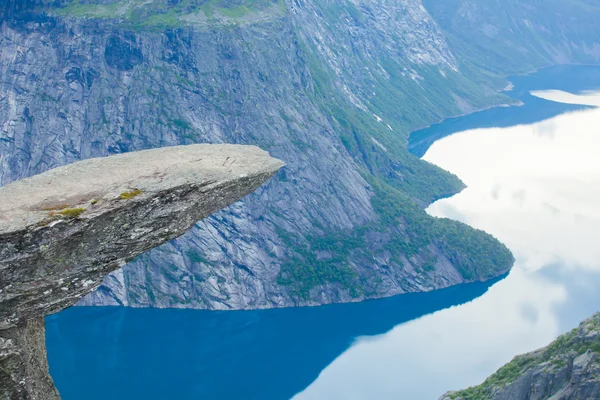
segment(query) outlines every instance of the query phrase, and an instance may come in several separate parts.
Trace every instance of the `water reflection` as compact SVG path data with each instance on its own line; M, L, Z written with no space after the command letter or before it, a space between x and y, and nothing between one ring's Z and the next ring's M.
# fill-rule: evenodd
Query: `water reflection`
M408 295L363 303L310 308L233 312L107 308L74 308L47 319L47 338L51 372L65 400L88 399L288 399L296 395L296 399L436 399L445 391L476 384L515 355L542 346L600 308L600 253L596 233L600 227L600 157L600 108L600 94L582 92L590 82L600 83L600 69L578 68L565 79L558 79L547 71L515 81L518 95L528 99L524 107L502 109L500 115L486 112L447 122L438 128L440 137L462 130L429 146L432 137L419 137L429 150L424 158L458 175L470 186L458 196L435 203L428 211L433 215L450 217L491 232L512 249L518 261L510 276L499 282L461 286L433 293ZM522 88L563 90L525 93Z
M562 115L533 125L522 125L510 128L481 129L462 132L433 144L424 158L460 176L469 188L455 197L433 204L429 210L432 215L449 216L490 232L510 247L519 259L520 265L528 270L537 269L550 263L559 263L566 268L596 269L600 259L597 234L600 223L600 207L597 200L600 196L600 164L597 160L600 145L600 108ZM557 100L573 96L562 92L548 92L539 94ZM586 95L584 100L591 104L600 104L600 95Z
M113 308L72 308L47 319L47 341L51 373L64 400L95 399L127 400L136 399L288 399L308 386L328 364L351 346L356 337L377 335L387 332L397 325L437 310L466 303L484 294L495 281L452 288L428 294L414 294L356 304L335 305L316 308L231 312Z
M434 143L425 155L425 159L460 176L469 187L459 195L435 203L428 210L432 215L454 218L492 233L512 249L518 261L509 277L492 288L483 296L468 304L439 312L397 327L387 334L360 340L326 369L312 385L295 398L300 399L342 398L347 399L435 399L447 390L462 388L478 383L513 356L543 346L600 308L600 250L597 233L600 229L600 157L600 108L587 108L581 111L572 112L533 124L502 128L475 129L455 134ZM587 93L583 96L557 91L534 92L534 96L550 100L600 106L600 93Z
M455 133L476 128L509 127L521 124L533 124L564 113L588 108L586 102L567 101L559 102L549 101L543 97L533 95L536 91L553 90L560 90L575 93L580 93L600 88L600 66L559 66L541 70L531 75L511 77L511 81L514 85L513 89L505 93L512 98L522 102L522 107L506 107L494 108L458 118L450 118L440 124L435 124L428 128L414 132L409 137L409 150L421 158L435 141Z

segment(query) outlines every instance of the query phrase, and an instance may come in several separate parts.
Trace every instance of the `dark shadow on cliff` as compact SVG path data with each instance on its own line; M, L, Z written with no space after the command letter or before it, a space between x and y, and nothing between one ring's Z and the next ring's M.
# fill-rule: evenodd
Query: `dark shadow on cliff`
M383 334L397 325L439 310L469 302L482 295L504 276L493 281L458 286L429 293L411 294L353 304L332 305L315 308L295 308L268 310L219 312L194 310L76 307L47 318L47 343L51 373L64 400L95 399L127 400L136 399L235 399L286 400L304 389L316 379L322 370L347 349L356 337Z
M504 107L493 108L465 116L448 119L441 123L412 133L409 137L409 151L421 158L435 141L452 134L466 130L497 127L501 128L525 124L532 124L569 112L590 108L590 106L559 103L542 99L531 95L529 91L540 90L561 90L574 93L578 93L591 87L600 88L600 66L558 66L543 69L531 75L517 76L509 78L516 88L505 94L524 103L522 106ZM564 77L570 77L566 81Z

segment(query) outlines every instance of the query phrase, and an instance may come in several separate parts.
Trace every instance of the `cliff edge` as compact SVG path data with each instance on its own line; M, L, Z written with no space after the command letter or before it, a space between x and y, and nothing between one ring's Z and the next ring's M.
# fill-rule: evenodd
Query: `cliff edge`
M481 385L457 392L451 392L443 396L440 400L541 400L594 399L600 398L600 312L581 323L579 327L560 337L548 346L528 354L515 357L512 361L501 368Z
M60 398L48 373L44 334L44 317L70 306L99 286L105 276L144 252L183 234L198 221L252 192L284 165L254 146L222 145L190 145L135 152L74 163L0 188L0 400L42 399L51 400Z

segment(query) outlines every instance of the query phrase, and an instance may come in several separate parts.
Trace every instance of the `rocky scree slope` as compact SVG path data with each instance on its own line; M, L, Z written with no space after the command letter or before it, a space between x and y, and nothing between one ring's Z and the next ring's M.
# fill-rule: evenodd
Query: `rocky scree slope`
M451 392L442 397L441 400L537 400L550 399L555 400L578 399L596 399L600 397L600 314L597 314L582 322L579 327L566 334L561 336L547 347L528 354L518 356L491 376L481 385L457 392Z
M44 335L44 316L69 307L101 284L105 276L147 250L180 236L200 220L247 195L272 176L284 164L256 147L233 145L192 145L162 148L82 161L4 186L0 190L0 400L41 399L47 400L59 398L48 372Z
M486 279L506 272L513 262L509 251L489 236L452 221L431 219L422 208L432 200L458 192L463 186L455 177L413 157L404 148L408 132L446 117L511 100L495 91L506 84L500 73L483 73L485 66L473 66L454 46L459 46L434 17L437 11L417 1L291 1L285 2L169 1L106 0L79 2L61 1L46 9L41 3L4 10L0 32L0 122L0 184L80 159L166 145L196 143L256 143L287 162L289 167L256 194L197 225L189 234L143 256L110 277L99 290L84 300L84 304L117 304L221 309L274 307L348 301L439 288L467 281ZM582 58L574 49L572 62ZM584 40L599 41L590 33Z

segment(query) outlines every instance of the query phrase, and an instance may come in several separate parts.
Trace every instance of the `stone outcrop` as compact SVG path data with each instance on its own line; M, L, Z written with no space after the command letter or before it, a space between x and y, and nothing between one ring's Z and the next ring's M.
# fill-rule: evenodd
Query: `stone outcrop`
M247 195L272 176L284 164L256 147L233 145L193 145L163 148L77 162L0 188L0 399L59 399L48 372L44 338L44 316L70 306L99 286L106 275L146 251L185 233L198 221Z
M509 363L487 379L482 385L457 392L451 392L443 396L440 400L541 400L596 399L600 398L600 313L586 320L576 329L560 337L548 346L537 351L516 357Z

